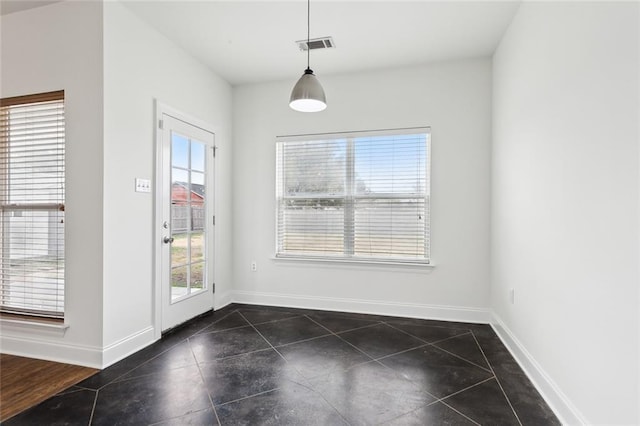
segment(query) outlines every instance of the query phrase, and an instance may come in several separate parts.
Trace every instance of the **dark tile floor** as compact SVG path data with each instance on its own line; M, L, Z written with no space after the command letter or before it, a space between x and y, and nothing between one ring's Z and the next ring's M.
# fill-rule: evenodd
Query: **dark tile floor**
M245 305L231 305L218 311L203 315L168 333L161 340L6 422L6 426L19 425L217 425L348 425L473 425L559 425L558 421L489 326L483 325Z

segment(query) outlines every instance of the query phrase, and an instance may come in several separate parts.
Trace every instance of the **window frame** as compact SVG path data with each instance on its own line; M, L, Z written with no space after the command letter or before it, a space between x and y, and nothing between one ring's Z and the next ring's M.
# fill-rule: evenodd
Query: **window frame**
M0 147L3 151L0 156L6 163L0 164L0 313L3 318L37 318L56 322L64 320L65 308L65 233L66 223L65 216L66 169L65 164L66 134L65 94L64 90L4 98L0 99L1 115L8 114L0 133ZM55 213L60 222L51 222L52 218L49 218L49 224L58 223L63 233L56 232L53 240L46 238L47 244L56 243L56 254L61 250L62 255L55 263L55 291L57 295L54 309L28 307L33 298L26 298L24 305L12 304L4 304L4 286L12 286L11 282L5 283L7 268L3 263L11 259L6 254L10 249L13 230L5 217L5 212L20 212L20 217L23 213L44 212ZM56 136L51 137L55 142L50 150L61 151L53 156L58 156L59 160L45 159L49 162L56 161L53 174L58 177L55 183L63 185L52 192L59 198L52 202L40 202L27 200L20 202L9 200L11 184L10 176L12 168L10 164L12 138L8 134L12 126L10 108L56 102L61 111L52 117L62 122L55 125ZM21 145L26 148L23 152L31 154L38 151L36 136L29 136ZM28 289L27 281L17 280L15 284L23 291ZM41 160L40 154L35 154L34 161L24 164L31 167ZM41 113L33 123L43 125L43 117ZM24 246L23 251L36 246L36 238L32 238L31 246ZM43 183L32 181L32 185L37 186ZM25 177L20 185L25 185L28 181ZM34 236L36 231L32 231L27 236ZM41 283L35 286L41 291ZM62 138L58 132L62 128ZM52 283L45 286L50 287Z
M276 136L275 227L275 252L274 259L282 260L377 264L396 265L425 266L429 267L433 266L431 254L430 210L431 192L430 188L431 174L431 153L432 139L430 125L421 127L327 133L283 136ZM354 155L356 138L389 136L425 134L425 186L423 194L415 193L400 193L358 194L353 191L353 186L356 182L355 169L355 159ZM357 200L395 200L418 199L423 200L424 204L425 223L422 231L424 239L424 258L419 258L384 256L363 256L355 255L355 229L357 225L355 214ZM285 181L280 163L284 162L284 158L278 158L278 145L289 142L302 142L336 140L347 139L345 169L346 181L344 195L329 194L287 195L284 189ZM344 199L343 252L339 254L288 253L281 250L280 222L281 204L284 200L318 200L321 199Z

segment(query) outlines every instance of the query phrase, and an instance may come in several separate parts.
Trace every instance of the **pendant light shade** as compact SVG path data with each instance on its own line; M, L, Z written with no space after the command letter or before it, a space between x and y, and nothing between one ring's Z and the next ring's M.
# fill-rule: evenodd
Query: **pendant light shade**
M325 93L320 83L309 66L309 53L311 49L309 45L310 35L310 0L307 0L307 68L294 87L291 94L289 106L296 111L305 112L318 112L323 110L327 107Z
M289 104L292 109L303 112L318 112L324 110L326 107L326 100L324 91L321 85L311 69L307 68L294 87L292 91Z

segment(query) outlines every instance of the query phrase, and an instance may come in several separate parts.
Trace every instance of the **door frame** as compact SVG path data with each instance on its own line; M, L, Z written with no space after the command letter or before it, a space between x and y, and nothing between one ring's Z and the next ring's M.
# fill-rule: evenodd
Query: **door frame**
M154 229L152 233L153 237L153 316L154 338L157 340L161 338L162 332L162 251L163 245L162 238L164 234L161 224L163 216L163 196L162 191L163 171L162 166L165 153L163 149L163 130L160 123L164 114L213 134L214 138L214 150L217 149L215 138L216 132L213 125L202 120L193 117L154 99L155 109L154 123L155 139L155 157L154 161L155 173L155 183L153 187L154 206L153 225ZM217 243L214 224L213 230L214 234L212 251L213 273L212 281L208 285L215 285L217 272L216 263ZM213 214L215 218L217 210L216 200L217 174L215 165L213 171L213 186L211 190L213 194ZM215 305L215 288L213 288L214 296L214 307Z

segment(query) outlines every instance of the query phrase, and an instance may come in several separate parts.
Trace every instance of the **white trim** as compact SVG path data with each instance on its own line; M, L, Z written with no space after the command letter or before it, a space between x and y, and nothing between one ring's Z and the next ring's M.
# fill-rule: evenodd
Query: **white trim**
M0 329L14 329L17 331L22 331L26 330L49 334L61 337L65 334L69 326L68 324L52 322L41 321L26 319L0 318Z
M276 254L271 257L272 260L279 261L305 262L310 263L319 262L323 263L344 264L356 265L360 264L367 265L372 265L407 267L428 268L433 269L435 266L433 262L421 261L384 260L383 258L365 258L351 257L309 256L290 254Z
M154 340L161 339L162 327L162 267L162 233L160 225L163 209L162 201L161 184L163 178L162 173L162 144L163 130L160 126L160 122L165 114L210 133L214 135L214 149L216 145L216 135L215 126L169 106L154 98L155 108L154 124L155 140L155 157L154 166L155 170L154 209L153 222L154 226L153 239L154 258L153 267L153 322ZM215 166L213 172L214 181L213 186L213 217L217 216L217 207L215 203L217 182ZM214 237L213 251L214 283L216 272L216 249L215 225L213 229ZM212 294L214 307L216 302L216 295Z
M4 335L0 337L0 345L2 348L2 353L13 355L83 366L99 369L102 369L102 357L103 353L102 348L82 345L65 344L39 339Z
M543 398L558 417L562 424L569 425L585 425L589 423L582 414L541 366L495 312L492 312L492 318L491 325L494 330L503 343L531 381Z
M233 297L233 292L229 291L226 292L215 297L214 302L214 310L216 310L221 309L234 302Z
M282 135L276 136L276 142L299 141L308 141L328 139L351 138L357 138L373 136L384 136L405 135L409 135L425 133L430 134L431 130L431 126L420 126L414 127L388 129L380 129L338 132L319 133L313 134L289 135Z
M369 300L320 297L244 291L233 291L233 301L239 303L296 308L316 309L334 311L396 316L414 318L488 324L490 319L489 309L436 305L417 304Z
M121 360L156 341L154 326L150 326L144 329L107 346L103 348L102 368L105 368Z

